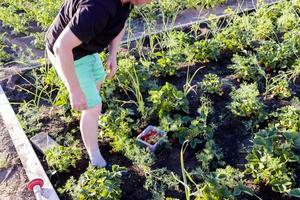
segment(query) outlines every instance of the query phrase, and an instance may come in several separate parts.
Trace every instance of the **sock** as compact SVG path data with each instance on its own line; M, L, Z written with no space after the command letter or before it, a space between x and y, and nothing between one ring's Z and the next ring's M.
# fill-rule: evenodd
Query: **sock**
M95 149L97 150L92 150L91 154L90 152L90 157L91 163L93 166L100 167L104 167L108 164L107 163L102 156L99 149Z

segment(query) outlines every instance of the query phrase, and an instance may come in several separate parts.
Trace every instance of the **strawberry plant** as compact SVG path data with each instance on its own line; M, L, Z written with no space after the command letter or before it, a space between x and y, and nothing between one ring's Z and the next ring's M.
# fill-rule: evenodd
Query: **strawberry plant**
M209 172L210 168L209 169L210 164L211 164L215 163L211 161L215 160L220 161L223 157L222 149L218 147L214 140L212 139L208 139L210 140L206 141L205 148L200 152L196 154L196 157L200 165L201 170ZM224 164L225 163L219 162L220 163Z
M185 190L186 199L189 200L192 198L195 199L202 199L207 200L216 199L214 200L223 199L237 199L235 198L243 193L245 193L252 196L256 196L250 188L246 187L243 179L244 175L241 171L230 166L226 166L225 168L218 168L213 172L207 172L199 168L191 173L189 173L185 168L183 156L187 146L187 142L185 142L181 150L180 159L181 157L181 168L183 176L183 181L176 178L177 182L178 181L184 186ZM195 181L200 179L202 183L198 183Z
M105 135L109 136L118 135L130 136L132 135L132 131L137 128L137 125L131 117L134 113L129 109L120 108L117 110L112 110L102 115L99 122Z
M210 73L205 75L203 80L200 83L200 85L201 89L208 93L212 94L216 94L221 95L223 94L222 88L222 84L217 74L212 74Z
M288 144L289 143L290 143L292 147L293 148L299 150L300 150L300 135L296 132L284 132L283 134Z
M76 167L77 162L81 159L82 155L82 149L79 148L75 145L73 145L69 147L59 146L54 146L48 149L46 149L45 153L45 157L49 167L53 167L57 172L63 172L67 171L68 173L70 166Z
M68 192L72 199L84 200L88 199L89 200L105 199L110 200L120 199L121 195L121 191L120 187L121 183L121 171L125 169L116 165L113 165L111 172L103 168L98 168L90 166L84 173L80 175L79 179L76 181L74 177L71 177L67 182L63 188L60 188L59 192L64 193Z
M288 106L285 106L281 108L277 109L277 111L272 113L271 112L271 116L275 119L270 123L272 124L281 131L286 132L299 132L300 130L300 110L296 107L292 105Z
M204 77L202 81L201 81L199 85L200 85L201 89L208 93L213 94L223 95L222 84L220 80L220 79L217 74L213 74L209 73L209 74L204 75Z
M287 32L283 35L283 44L288 48L289 46L290 54L293 55L298 55L300 52L299 53L300 45L300 29L299 27Z
M233 69L236 77L245 80L259 81L264 75L264 72L259 64L255 55L251 55L246 57L235 54L233 58L232 59L233 64L228 67L229 69Z
M192 148L195 148L197 144L199 144L203 142L198 138L206 134L211 134L212 130L210 127L205 124L203 124L202 120L199 118L195 118L197 119L192 120L190 125L186 128L182 128L175 133L175 135L178 139L179 137L179 142L182 143L186 140L190 141L190 144Z
M126 140L120 141L120 143L123 142L123 152L126 157L133 161L133 163L137 165L143 172L145 172L149 171L150 166L154 163L154 158L150 151L146 148L142 148L135 143L137 142L133 139L127 138Z
M149 91L150 96L148 99L152 104L153 102L152 112L156 114L159 118L163 118L163 116L168 115L172 112L175 111L183 111L187 113L189 112L188 109L188 103L186 97L185 97L183 92L178 90L171 84L167 82L167 83L158 90L153 90Z
M179 2L181 1L175 0L176 1L172 0L161 0L163 1L158 1L159 3L159 11L160 9L163 14L162 15L168 16L172 17L170 16L176 16L176 14L178 11L183 9L183 7L181 3Z
M300 77L300 59L296 59L296 60L292 66L291 67L291 68L287 73L289 77L289 81L290 79L294 80L299 77Z
M251 16L245 15L241 17L239 16L235 16L235 19L231 21L228 20L228 26L215 35L215 41L225 48L232 51L233 52L238 52L243 51L245 47L250 46L251 42L253 27L253 17Z
M281 135L274 128L272 129L262 130L255 134L251 151L246 157L247 161L245 173L247 174L251 174L254 179L255 183L262 182L271 186L273 190L282 193L288 193L292 191L295 191L292 184L293 172L288 168L287 163L290 162L295 162L300 163L300 157L293 152L291 144L285 142L281 140Z
M284 32L288 31L293 29L299 25L299 20L294 20L299 18L299 15L297 13L296 14L292 8L287 6L282 12L282 15L277 19L277 23L279 30L279 31Z
M190 121L191 121L191 117L187 116L184 116L177 114L173 115L167 115L163 116L160 120L160 125L161 129L167 132L171 131L174 132L178 131L181 128Z
M264 15L261 16L257 15L256 22L255 21L256 25L254 26L253 33L253 39L256 40L261 40L271 38L275 35L274 31L275 27L273 23L272 19L270 19L270 17L264 14Z
M290 40L286 40L288 41L283 41L279 47L278 52L277 59L280 61L278 67L280 69L284 69L287 67L285 66L289 66L294 62L295 56L295 54L296 56L298 52L299 54L298 50L295 50L295 45L297 45L297 43L291 43Z
M281 69L281 70L286 68L286 66L290 66L294 61L294 57L298 50L296 48L298 38L295 38L294 36L290 38L285 40L281 43L277 43L277 42L273 40L261 41L259 47L255 50L257 50L257 56L258 60L265 68L266 69Z
M201 199L205 200L216 199L214 200L221 199L225 199L232 200L237 199L235 198L243 193L245 193L249 195L254 195L252 190L250 188L246 187L243 179L244 175L241 171L230 166L226 166L225 168L219 168L214 172L212 172L207 175L202 174L202 178L204 175L204 182L198 190L196 194L195 195L196 199Z
M196 5L198 4L206 8L211 8L224 3L228 0L206 0L202 1L198 0ZM196 0L190 0L192 2Z
M260 102L259 97L259 92L256 84L242 84L241 83L240 88L236 89L233 90L230 94L232 101L228 107L234 115L244 117L251 117L258 116L262 115L263 109L263 104Z
M151 56L157 58L156 62L153 62L151 68L154 70L150 73L152 73L152 75L157 77L162 75L164 76L168 75L171 76L176 74L176 64L172 56L168 55L167 52L160 51Z
M6 26L14 29L14 30L17 34L21 33L25 33L27 32L26 27L28 24L29 23L24 16L24 13L16 14L14 8L12 7L0 7L0 19L3 23Z
M214 39L207 39L203 40L197 41L192 45L191 55L193 56L193 60L197 62L203 62L214 61L218 60L222 48L221 43L220 43Z
M271 78L269 79L271 80L267 80L267 83L265 95L269 95L272 97L277 97L280 99L282 99L290 97L292 95L291 92L290 87L289 89L289 84L287 80L285 75L278 75L280 76L275 76Z
M175 75L177 69L180 65L184 65L187 62L191 62L193 56L189 55L192 48L189 43L190 38L187 35L187 34L181 31L171 31L170 33L166 33L158 36L153 36L157 44L155 46L154 43L152 49L160 48L156 51L152 50L149 54L151 60L150 67L150 73L156 77L169 75L170 76Z
M191 121L189 126L187 127L182 127L177 131L176 132L174 136L178 138L180 143L182 143L187 140L188 140L192 148L195 148L197 144L202 143L202 142L199 137L203 136L206 138L211 138L213 133L214 127L209 125L208 126L207 120L208 116L212 111L212 104L209 100L205 98L201 98L200 101L201 101L201 105L198 109L199 116L194 119Z
M176 16L176 14L184 9L189 8L195 8L201 6L205 7L206 8L211 8L224 3L228 0L207 0L203 1L197 0L188 0L183 2L178 0L173 1L167 0L161 0L159 1L153 1L149 4L147 4L144 6L139 7L135 7L131 16L134 18L143 17L145 20L150 21L154 21L158 16L164 18L171 18Z
M165 49L169 51L174 51L178 53L182 50L189 46L189 42L190 38L189 34L186 33L182 31L171 31L169 32L163 33L160 39L157 39L161 41L159 41L160 47L161 49Z
M151 191L152 193L152 198L155 199L165 199L165 191L168 189L173 189L177 190L179 189L179 185L175 178L172 176L170 171L165 168L161 168L159 169L151 170L145 174L146 176L146 180L144 186L145 189ZM177 175L176 178L178 179Z
M19 109L17 116L18 120L19 120L22 127L24 129L27 136L28 137L32 137L41 131L43 125L41 121L41 116L37 113L39 113L39 109L35 107L28 103L24 102L25 103L21 103ZM35 126L32 126L32 124L35 124Z
M141 148L137 145L135 140L130 137L133 131L139 128L134 122L130 116L134 113L127 109L116 109L105 113L100 119L101 133L106 138L110 139L109 142L115 152L119 152L123 153L127 157L135 163L136 163L141 167L147 168L153 163L153 159L151 154L148 149Z
M278 44L273 40L264 40L260 42L260 46L256 49L257 51L257 59L261 65L263 65L266 69L270 68L272 69L276 69L277 65L280 61L278 58L278 50L280 45Z

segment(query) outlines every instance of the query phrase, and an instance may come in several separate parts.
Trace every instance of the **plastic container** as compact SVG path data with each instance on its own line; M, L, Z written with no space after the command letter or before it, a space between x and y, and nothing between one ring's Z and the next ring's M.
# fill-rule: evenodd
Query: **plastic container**
M143 146L150 149L151 152L155 152L158 147L163 143L163 139L165 138L167 134L166 132L161 130L154 126L150 125L145 129L145 130L138 135L136 139L138 143L139 143ZM146 135L151 131L155 131L158 135L159 133L159 137L158 141L155 142L157 143L151 144L141 138Z

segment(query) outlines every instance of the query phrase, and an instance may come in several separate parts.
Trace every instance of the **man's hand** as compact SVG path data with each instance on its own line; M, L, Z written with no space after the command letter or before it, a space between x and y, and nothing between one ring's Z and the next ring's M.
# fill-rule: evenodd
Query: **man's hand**
M121 40L124 35L125 31L125 27L123 27L123 28L117 36L110 42L109 47L109 57L106 64L106 69L109 70L109 74L107 75L107 79L110 79L116 74L117 70L117 54Z
M106 69L110 71L109 72L107 76L107 80L108 79L114 78L112 77L116 74L117 70L117 62L116 55L110 55L108 59L107 60L106 65Z
M86 109L87 109L87 104L86 99L84 94L80 88L77 89L69 92L69 97L72 108L79 111Z

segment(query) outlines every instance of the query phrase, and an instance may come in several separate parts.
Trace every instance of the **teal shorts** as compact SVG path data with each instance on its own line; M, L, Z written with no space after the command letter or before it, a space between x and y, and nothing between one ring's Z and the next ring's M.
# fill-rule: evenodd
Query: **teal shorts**
M97 86L98 83L103 82L107 74L99 57L98 53L93 54L85 56L79 59L74 61L74 65L76 74L80 85L80 87L84 94L87 102L88 108L92 108L97 105L102 103L102 99L96 86ZM47 49L48 56L50 60L54 67L56 66L56 61L54 55ZM61 72L56 67L56 70L58 74L62 80L64 83L64 81L61 75Z

